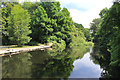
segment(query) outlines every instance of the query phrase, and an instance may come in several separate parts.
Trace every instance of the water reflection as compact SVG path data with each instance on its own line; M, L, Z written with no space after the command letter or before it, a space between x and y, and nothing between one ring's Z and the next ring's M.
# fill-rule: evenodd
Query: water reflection
M109 80L109 78L115 78L119 78L120 72L119 74L120 68L117 66L111 66L110 63L110 55L111 55L108 51L108 53L101 52L103 51L102 48L100 50L99 46L95 45L93 49L93 52L91 54L91 58L95 64L99 64L100 66L103 70L101 73L101 78L108 78L108 79ZM107 52L107 51L106 50L106 52Z
M8 56L4 57L3 58L2 73L3 73L2 77L5 78L68 78L70 75L71 70L72 72L74 65L73 67L73 63L75 59L73 59L69 57L66 56L67 54L60 55L56 57L52 57L47 53L49 52L43 51L32 51L34 52L22 53L18 55L14 55L11 57ZM65 53L67 52L62 52Z
M81 52L79 55L79 52L75 53L76 51L77 50L73 50L71 51L70 49L66 49L66 50L60 53L59 52L55 52L59 55L53 56L50 55L53 54L47 51L39 51L39 50L31 52L23 53L22 53L18 55L14 55L11 57L3 57L3 66L2 64L3 70L3 78L66 78L64 79L71 78L99 78L100 76L101 69L100 69L99 65L94 64L90 58L90 52L84 55L84 52L81 56Z
M100 66L95 64L94 64L92 60L90 60L90 53L86 53L82 59L79 59L75 60L73 64L74 66L73 72L71 74L69 78L99 78L101 75L100 74L102 70L101 68L100 70Z
M75 61L71 58L66 58L68 57L64 58L61 58L61 59L53 57L48 59L43 58L44 60L45 61L43 62L40 61L44 61L42 60L37 61L39 62L34 62L37 57L38 59L41 55L40 56L36 56L34 59L34 56L32 60L35 60L31 62L35 65L33 65L32 74L33 72L32 77L35 78L69 78L67 77L71 74L70 73L73 69L73 61Z
M3 57L2 60L2 77L5 78L31 78L31 68L32 62L28 60L32 59L31 58L31 55L27 53L23 53L25 54L15 55L13 56L15 57L10 57L6 56L8 57Z

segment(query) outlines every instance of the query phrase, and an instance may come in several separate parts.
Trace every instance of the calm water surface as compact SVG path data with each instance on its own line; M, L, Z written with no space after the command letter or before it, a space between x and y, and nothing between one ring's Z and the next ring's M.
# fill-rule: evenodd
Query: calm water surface
M96 64L94 64L92 60L90 58L90 54L88 51L83 57L82 59L76 59L73 64L74 66L73 71L72 71L70 76L68 77L71 78L98 78L102 75L101 74L102 69L100 69L100 66Z
M90 55L91 49L89 53L88 51L82 58L76 58L70 57L71 54L65 51L61 53L63 54L57 56L51 57L47 51L35 51L31 52L23 53L16 55L11 56L13 57L5 56L7 57L3 57L2 76L4 78L99 78L101 74L102 69L100 69L100 66L96 64L95 65L91 59L90 60Z

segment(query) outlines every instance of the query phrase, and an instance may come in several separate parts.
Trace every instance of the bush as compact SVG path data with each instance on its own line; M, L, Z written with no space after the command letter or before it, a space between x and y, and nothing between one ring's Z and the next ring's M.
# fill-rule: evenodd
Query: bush
M29 42L29 45L32 46L37 46L38 44L38 42L34 41Z
M53 43L52 47L54 51L62 52L66 47L66 44L64 40L58 41L61 43L59 43L55 41L53 41Z

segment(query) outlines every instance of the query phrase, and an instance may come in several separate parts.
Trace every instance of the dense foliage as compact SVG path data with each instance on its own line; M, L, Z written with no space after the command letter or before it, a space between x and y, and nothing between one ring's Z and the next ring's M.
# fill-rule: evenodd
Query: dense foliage
M20 7L22 6L16 5L15 4L13 8L12 6L11 13L11 14L8 18L8 29L7 30L9 34L9 39L15 43L19 46L24 45L22 44L28 43L31 39L28 35L32 32L30 31L28 25L29 27L30 17L30 16L27 11L26 11L22 8Z
M6 7L1 8L2 10L2 20L1 18L2 22L2 43L5 44L9 44L10 42L8 38L9 35L7 34L9 34L7 30L8 26L8 17L10 16L12 4L8 3L3 3L5 7L6 5Z
M102 59L103 57L106 62L108 58L108 60L108 61L110 60L109 64L108 64L110 68L108 71L112 78L113 77L117 77L119 76L118 72L117 74L112 71L112 69L115 69L116 67L117 72L120 71L119 67L120 69L120 41L119 43L120 37L120 21L119 23L120 19L120 3L116 1L111 7L112 8L107 9L107 8L104 9L100 12L101 20L99 27L96 34L94 34L95 36L94 35L95 40L95 44L98 46L100 50L99 55L102 55ZM108 56L106 56L107 54ZM111 57L109 58L107 57Z
M34 2L36 3L29 2L25 2L22 4L17 3L3 2L4 7L2 7L2 20L3 26L2 24L3 32L3 44L7 44L5 45L11 44L22 45L27 44L32 45L36 45L39 43L47 43L51 42L55 44L53 44L53 49L60 51L64 50L67 47L71 45L69 44L77 44L77 43L73 43L76 41L76 37L78 39L77 41L79 44L79 41L82 45L85 43L84 47L85 46L87 46L87 41L91 41L90 31L88 28L84 28L82 25L82 24L73 23L73 21L71 17L70 16L70 12L65 8L61 9L60 4L59 2ZM82 40L84 41L81 41Z
M74 23L75 26L78 32L81 31L84 35L86 39L86 41L91 41L91 38L90 29L86 28L84 28L82 24Z
M101 18L95 18L92 22L91 24L90 22L90 27L92 40L94 38L99 26L100 26L100 24Z

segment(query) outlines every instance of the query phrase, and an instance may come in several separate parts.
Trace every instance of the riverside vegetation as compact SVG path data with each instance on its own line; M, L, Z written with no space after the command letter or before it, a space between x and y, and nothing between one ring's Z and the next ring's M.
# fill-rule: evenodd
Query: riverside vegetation
M2 37L3 45L18 45L18 47L23 47L27 45L32 46L34 46L42 44L53 43L52 47L52 51L50 50L41 51L39 50L28 52L22 53L24 54L15 55L11 57L7 56L1 57L3 58L2 63L3 63L2 68L2 78L63 78L68 78L74 67L73 64L74 60L78 58L82 58L86 52L88 52L93 45L91 41L91 36L89 28L85 28L80 24L73 22L69 12L66 8L61 9L60 4L59 2L34 2L36 3L29 2L25 2L22 4L20 4L16 2L11 3L9 2L3 2L4 7L2 7L2 29L3 29L2 33Z
M20 46L29 45L35 45L47 43L53 43L52 47L52 51L47 50L47 52L41 51L31 52L27 52L18 56L16 55L12 58L7 57L9 56L3 57L3 64L9 66L3 66L3 77L14 77L14 75L16 75L15 77L20 77L22 73L23 74L31 73L27 75L22 75L23 78L27 76L28 77L52 77L68 77L73 69L73 61L79 58L82 58L83 56L93 45L94 42L94 45L93 50L91 54L91 58L95 64L99 64L102 70L101 74L101 78L106 78L109 80L109 78L119 78L120 73L120 41L119 43L120 37L120 4L118 0L115 0L112 6L108 9L109 8L104 8L100 13L100 18L98 18L94 19L90 25L90 29L86 28L83 27L82 24L75 23L70 16L70 15L69 11L65 8L61 9L60 4L59 2L34 2L36 3L29 2L25 2L22 4L20 4L16 2L11 3L9 2L3 2L4 7L2 7L2 29L3 29L2 33L3 45L16 45ZM11 63L15 60L19 65L13 64L9 64L7 63ZM16 68L15 72L11 74L11 72ZM21 70L25 70L25 73L21 72ZM31 57L31 55L36 57L35 58ZM21 63L24 66L22 67L21 68ZM17 61L21 61L20 62L20 64L17 62ZM5 70L9 71L8 72L7 74ZM28 68L22 68L26 66ZM29 68L32 66L32 69ZM31 54L34 53L36 54ZM39 68L42 67L41 69ZM56 70L59 69L58 71Z
M105 78L103 77L112 78L117 78L115 77L119 78L120 72L119 74L120 68L120 21L119 23L120 19L120 5L119 1L116 0L113 4L109 9L107 8L105 8L102 10L101 11L99 15L100 15L100 18L98 18L94 19L92 23L91 24L91 28L90 28L93 33L92 34L93 41L94 43L93 54L91 54L94 59L94 61L96 64L100 64L103 69L104 70L106 71L102 72L102 77Z
M0 8L2 9L2 37L3 45L19 45L17 46L32 45L30 46L41 44L49 43L53 43L52 48L56 51L60 52L64 50L66 47L71 48L74 46L78 47L79 45L80 47L81 53L82 53L91 47L93 44L91 41L90 43L91 39L90 30L87 28L85 28L81 25L83 24L74 23L70 15L69 11L65 8L61 9L60 4L59 2L34 2L36 3L29 2L25 2L21 4L20 4L16 2L9 3L11 2L3 2L4 7Z

